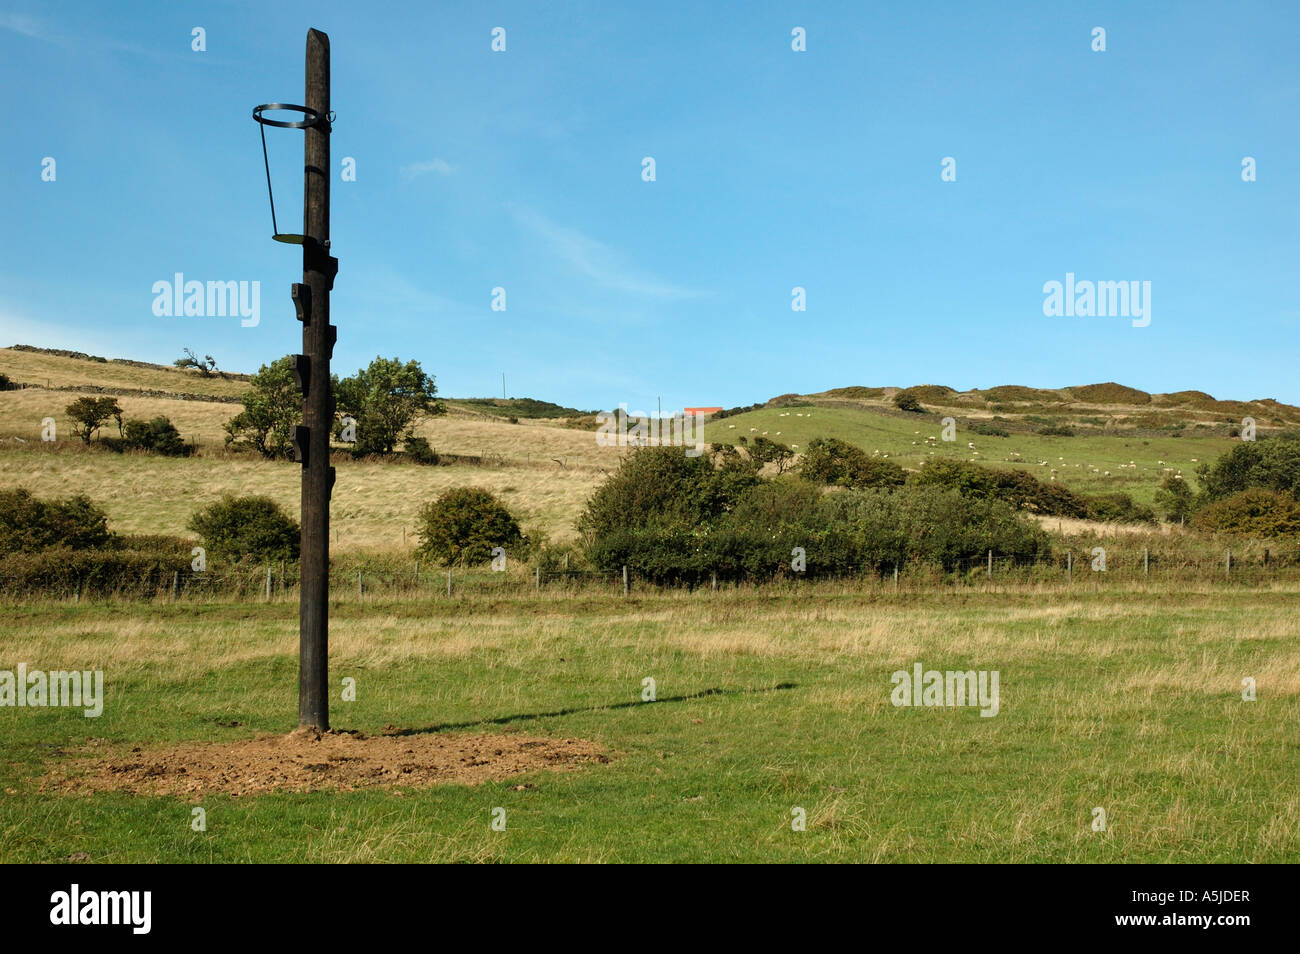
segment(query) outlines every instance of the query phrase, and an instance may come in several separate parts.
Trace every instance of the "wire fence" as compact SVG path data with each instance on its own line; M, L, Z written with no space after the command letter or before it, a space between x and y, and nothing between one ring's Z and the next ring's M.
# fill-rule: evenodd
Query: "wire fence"
M713 569L673 578L657 578L631 567L600 570L515 564L507 572L481 568L445 568L390 560L331 567L330 602L360 602L382 598L416 600L597 594L625 596L649 592L736 589L762 590L829 584L848 589L880 590L1053 584L1065 587L1097 587L1119 584L1217 584L1251 587L1300 582L1300 551L1234 553L1226 547L1220 556L1092 547L1059 550L1049 557L1026 560L987 551L983 557L964 556L943 566L926 563L840 567L830 573L810 561L802 572L788 565L775 568L768 579ZM153 601L209 600L268 601L298 600L298 564L284 563L228 566L199 571L156 568L130 579L102 583L94 577L55 580L8 595L72 601L101 598Z

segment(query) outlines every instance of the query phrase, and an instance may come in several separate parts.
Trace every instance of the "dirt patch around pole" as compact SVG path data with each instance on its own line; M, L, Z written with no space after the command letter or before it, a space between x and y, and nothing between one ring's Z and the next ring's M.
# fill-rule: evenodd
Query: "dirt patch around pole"
M520 733L459 734L424 733L373 736L343 731L320 732L304 727L289 734L218 743L189 742L101 754L92 752L99 743L65 753L73 758L51 768L39 783L39 791L66 794L124 791L141 795L172 795L190 799L221 792L235 797L282 791L352 791L363 788L400 785L415 788L444 783L479 784L540 770L570 770L589 764L611 761L598 744L587 740L536 737Z

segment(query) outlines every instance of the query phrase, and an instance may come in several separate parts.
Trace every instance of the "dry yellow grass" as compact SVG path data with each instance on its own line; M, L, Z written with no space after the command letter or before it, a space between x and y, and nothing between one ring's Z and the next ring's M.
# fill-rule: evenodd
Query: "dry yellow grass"
M214 375L208 377L178 369L140 367L112 362L98 362L0 347L0 371L16 382L43 387L48 383L51 388L87 386L127 389L155 390L235 397L240 397L249 389L247 382Z

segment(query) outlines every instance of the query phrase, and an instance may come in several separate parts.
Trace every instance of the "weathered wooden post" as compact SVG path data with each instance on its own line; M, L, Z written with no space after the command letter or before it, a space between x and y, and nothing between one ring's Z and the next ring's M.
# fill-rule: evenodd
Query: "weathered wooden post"
M1072 551L1067 551L1067 581L1072 580Z
M328 638L329 506L335 474L329 459L334 410L329 366L337 332L330 322L329 297L339 263L330 253L330 136L333 117L330 108L330 44L325 33L312 29L307 32L305 58L305 97L302 105L275 103L255 107L253 117L261 126L275 240L302 246L303 281L292 285L291 294L302 329L303 353L293 356L293 375L303 397L303 424L294 429L295 459L302 464L300 563L299 725L328 730ZM304 188L303 233L281 234L276 221L265 137L267 126L304 130ZM300 112L303 119L290 122L270 119L262 114L268 110Z
M1144 575L1149 575L1149 548L1144 548Z
M987 576L991 581L993 566L993 550L989 548L987 562Z
M629 584L628 569L626 565L623 565L622 570L623 592L624 597L629 596Z
M453 594L452 571L448 568L447 577L447 596L450 598Z

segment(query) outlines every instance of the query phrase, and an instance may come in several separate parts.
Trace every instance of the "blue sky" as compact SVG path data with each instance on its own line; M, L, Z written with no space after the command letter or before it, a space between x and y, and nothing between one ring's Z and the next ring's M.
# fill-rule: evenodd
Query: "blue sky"
M302 100L304 35L311 25L331 34L333 69L333 246L341 264L331 308L340 333L333 367L346 375L378 354L419 359L447 396L496 395L531 396L585 408L750 404L780 394L849 385L1058 386L1113 380L1154 391L1200 388L1222 398L1300 400L1294 345L1300 335L1300 56L1300 6L1290 3L411 3L0 3L0 219L0 340L168 362L188 347L243 372L301 347L288 287L301 276L298 249L273 243L254 104ZM151 287L179 271L189 280L261 281L261 324L249 329L230 317L156 318ZM1151 281L1151 325L1136 329L1127 318L1044 317L1044 284L1070 273L1087 280ZM282 230L297 231L301 216L301 132L267 130ZM790 310L794 286L807 289L807 312ZM956 182L940 181L942 158L956 159ZM1244 156L1255 157L1258 181L1242 182ZM356 182L341 181L342 158L356 159ZM490 50L495 26L506 28L506 52ZM790 49L795 26L806 29L807 52ZM206 52L191 51L192 28L206 30ZM1106 52L1091 50L1095 26L1106 28ZM656 182L642 181L644 156L655 157ZM44 157L56 159L56 181L41 181ZM506 311L490 309L496 286L506 288Z

